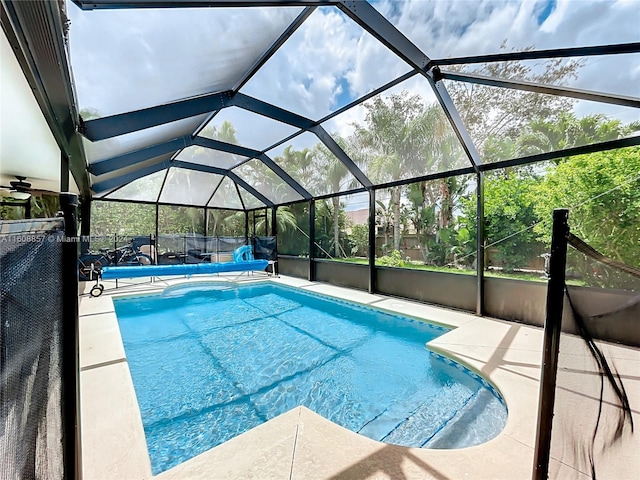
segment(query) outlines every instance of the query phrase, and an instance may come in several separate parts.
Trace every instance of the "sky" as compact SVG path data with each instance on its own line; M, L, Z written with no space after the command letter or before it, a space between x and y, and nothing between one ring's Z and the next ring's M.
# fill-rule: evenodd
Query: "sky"
M242 9L119 10L84 12L68 3L71 25L71 55L80 107L108 115L207 92L230 88L301 10L292 8ZM519 1L472 0L444 1L414 0L399 1L381 0L373 2L374 7L431 58L494 53L504 44L507 51L533 47L541 49L633 42L640 41L640 0L531 0ZM317 120L410 70L406 64L333 6L317 8L283 46L243 88L241 92ZM589 60L571 87L640 97L640 53ZM246 112L227 111L219 117L235 124L239 139L251 134L253 147L274 141L264 121L255 128ZM626 121L640 120L637 109L627 109L581 101L576 108L577 114L606 113ZM359 108L345 113L326 125L327 130L345 135L351 132L353 122L362 122L365 109ZM428 103L434 100L423 77L416 76L400 87L420 93Z

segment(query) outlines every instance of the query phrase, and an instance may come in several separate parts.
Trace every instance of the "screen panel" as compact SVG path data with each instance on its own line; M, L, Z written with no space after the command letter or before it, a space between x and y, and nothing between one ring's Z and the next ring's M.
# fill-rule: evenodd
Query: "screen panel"
M319 119L368 93L410 70L408 65L335 7L318 7L278 51L240 91L314 120Z
M83 11L71 2L67 2L70 21L70 55L81 114L85 112L100 117L132 111L199 95L232 89L300 13L303 8L176 8L112 9Z
M264 164L261 160L253 159L232 170L242 179L257 190L261 194L276 204L287 203L302 199L300 195L272 170Z
M205 206L216 188L220 183L223 177L220 175L188 169L174 167L170 168L158 202L165 203L170 203L186 205Z

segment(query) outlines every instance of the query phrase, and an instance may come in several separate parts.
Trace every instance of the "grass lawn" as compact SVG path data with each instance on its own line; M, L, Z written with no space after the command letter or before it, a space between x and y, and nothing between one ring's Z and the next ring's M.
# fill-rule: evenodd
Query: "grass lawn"
M424 270L438 272L442 272L466 275L476 275L475 270L458 269L449 267L441 267L429 265L425 265L419 262L403 262L402 266L394 266L394 268L402 268ZM543 278L541 274L529 272L518 272L508 273L493 269L485 271L485 276L490 277L514 279L541 282L546 282L547 278ZM336 261L359 264L368 264L368 259L360 257L351 257L343 259L333 259ZM377 261L375 266L386 266Z

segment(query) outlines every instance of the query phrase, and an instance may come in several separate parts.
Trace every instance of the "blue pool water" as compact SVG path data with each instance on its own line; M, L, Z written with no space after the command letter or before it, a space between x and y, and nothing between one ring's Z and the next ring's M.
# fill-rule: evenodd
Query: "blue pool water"
M114 304L141 412L154 475L162 472L301 404L338 424L378 441L406 446L436 448L455 448L480 444L499 434L506 422L507 410L496 392L486 381L455 363L427 350L425 343L446 332L445 328L277 285L267 284L238 286L213 282L168 288L163 294L119 299Z

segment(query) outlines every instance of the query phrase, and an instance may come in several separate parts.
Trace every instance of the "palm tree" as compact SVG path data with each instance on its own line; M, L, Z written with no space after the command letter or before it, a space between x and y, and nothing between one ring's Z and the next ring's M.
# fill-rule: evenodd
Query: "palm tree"
M236 130L232 123L226 120L219 127L214 124L209 124L203 128L199 135L205 137L224 142L236 145L239 143L236 137Z
M278 158L285 170L298 180L299 183L307 188L313 183L317 174L317 169L315 168L313 152L307 148L300 150L294 150L292 145L288 145L284 150L282 156Z
M407 210L409 220L413 225L417 237L420 244L421 254L425 263L427 262L429 254L429 236L435 234L436 220L436 202L429 199L429 184L423 181L408 185L407 192L408 205Z
M314 148L314 157L318 162L319 170L323 172L322 183L322 189L330 193L337 193L342 190L345 182L349 178L350 173L346 166L330 152L328 148L322 143L318 143ZM340 196L333 196L331 199L332 205L333 227L333 240L335 257L341 257L340 246L340 229L339 225L340 203ZM344 150L345 141L336 135L334 136L337 142Z
M294 214L290 211L290 207L286 206L281 206L277 208L276 212L277 232L283 232L293 230L295 230L297 226L297 222ZM265 224L265 218L261 217L256 223L256 230L259 231L264 228Z
M417 167L424 160L420 154L423 128L419 120L425 109L418 95L410 96L406 90L399 94L390 95L386 100L379 96L364 105L367 110L365 125L355 125L355 138L365 156L369 156L368 165L368 174L374 183L399 180ZM393 213L394 241L394 249L399 251L402 186L391 187L391 208Z
M209 219L208 226L212 236L242 236L244 233L244 214L242 212L228 210L208 209Z
M419 134L424 173L436 173L470 165L461 147L461 146L440 106L436 104L426 105L423 112L416 121ZM438 229L448 229L452 224L454 219L453 214L456 198L466 189L466 180L459 177L450 177L427 183L422 188L425 206L429 207L439 205L438 220Z
M281 156L274 159L295 178L304 187L311 190L313 194L318 195L328 193L338 193L343 189L344 183L348 180L350 173L344 164L335 157L323 143L319 142L311 149L294 150L291 145L286 147ZM334 249L336 258L341 256L340 247L340 231L339 224L340 198L336 196L331 199L332 205ZM336 141L344 148L344 141L338 137Z
M640 121L624 125L620 120L610 118L601 114L592 114L579 119L573 112L566 112L561 114L558 121L551 121L544 119L533 120L529 125L526 132L518 138L518 154L523 155L531 155L566 149L578 146L619 139L640 130Z

